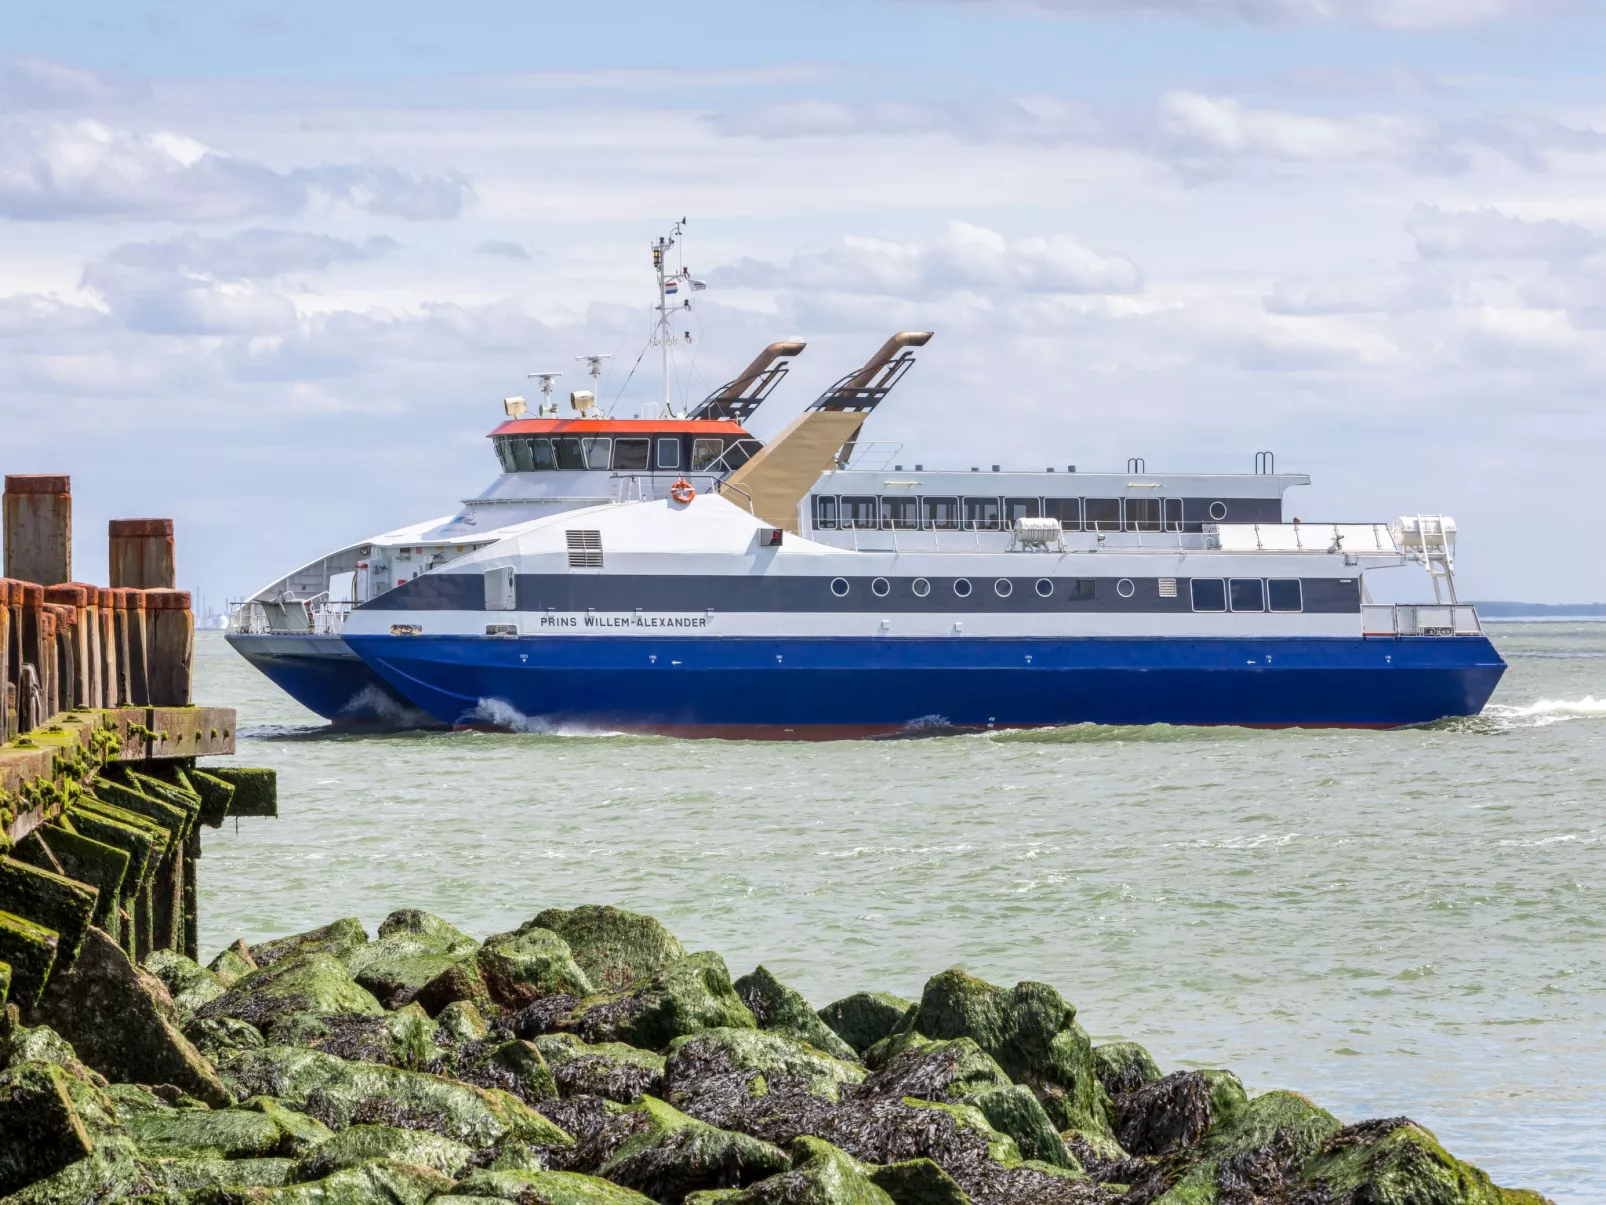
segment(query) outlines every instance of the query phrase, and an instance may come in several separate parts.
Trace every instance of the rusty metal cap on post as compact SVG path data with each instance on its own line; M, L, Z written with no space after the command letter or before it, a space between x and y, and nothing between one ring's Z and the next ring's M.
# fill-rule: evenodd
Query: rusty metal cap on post
M145 607L150 610L172 610L185 611L190 609L190 592L173 589L159 588L133 592L143 595Z
M63 584L45 587L45 598L48 603L77 608L88 605L87 591L83 587L72 584Z
M0 577L0 606L8 606L11 598L11 584L10 579Z
M4 479L4 492L10 494L70 494L70 476L65 474L7 474Z
M172 519L157 518L109 519L108 532L110 538L129 537L154 537L171 539L174 534L174 525Z
M26 605L32 607L42 606L44 602L44 587L34 583L24 582L18 582L22 592L22 602Z
M115 593L110 587L97 587L97 605L103 609L109 609L115 607Z

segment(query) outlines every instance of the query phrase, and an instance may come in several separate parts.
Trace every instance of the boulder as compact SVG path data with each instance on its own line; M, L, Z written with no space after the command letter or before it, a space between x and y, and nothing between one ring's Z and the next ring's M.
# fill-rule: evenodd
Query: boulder
M791 1165L788 1170L738 1192L720 1193L701 1193L689 1199L688 1205L801 1205L894 1205L893 1198L873 1181L872 1170L829 1143L804 1136L794 1144Z
M1057 1129L1107 1133L1109 1099L1096 1076L1090 1039L1075 1019L1075 1009L1048 985L1026 981L1010 989L999 988L955 969L933 977L925 986L914 1027L922 1035L940 1040L968 1037L996 1061L1014 1082L1027 1086L1038 1096Z
M1312 1197L1324 1192L1329 1200L1366 1202L1370 1205L1518 1205L1524 1201L1537 1205L1545 1199L1530 1190L1506 1190L1494 1185L1483 1171L1448 1154L1430 1131L1403 1117L1367 1121L1344 1127L1326 1139L1318 1153L1302 1165L1300 1183ZM1258 1184L1250 1167L1233 1167L1229 1174L1252 1189Z
M1114 1103L1114 1131L1120 1146L1132 1155L1147 1156L1172 1155L1198 1145L1214 1127L1249 1102L1239 1078L1227 1071L1178 1071L1117 1097Z
M677 1205L687 1193L701 1189L738 1187L787 1169L790 1164L786 1155L776 1146L744 1134L728 1131L695 1119L653 1097L645 1096L632 1106L611 1105L605 1111L601 1126L570 1148L553 1154L561 1167L593 1174L671 1205Z
M312 930L271 940L249 947L248 954L257 967L264 968L293 957L323 952L339 959L370 939L357 918L345 918Z
M320 1180L343 1168L355 1167L377 1159L387 1159L430 1168L449 1177L455 1177L469 1161L473 1152L468 1146L434 1133L383 1125L354 1125L321 1144L294 1165L293 1179L297 1181Z
M0 1196L52 1175L88 1157L94 1149L90 1136L73 1103L66 1072L52 1063L26 1062L0 1073Z
M281 1130L273 1118L262 1112L238 1109L167 1109L134 1113L124 1118L124 1130L142 1155L153 1158L210 1159L245 1158L280 1154Z
M1160 1079L1163 1073L1144 1047L1135 1042L1119 1041L1093 1047L1093 1057L1096 1076L1111 1100L1123 1093L1135 1090Z
M345 964L332 954L318 950L275 959L235 983L220 996L199 1008L196 1016L203 1019L231 1018L244 1021L263 1031L270 1041L287 1036L275 1030L303 1031L306 1022L297 1023L295 1018L345 1014L383 1016L385 1011L376 998L355 982Z
M412 994L412 1001L432 1016L437 1016L452 1004L461 1003L473 1004L477 1012L486 1013L495 1009L476 958L465 958L450 963Z
M283 1155L299 1158L333 1137L333 1132L321 1122L298 1111L288 1108L276 1099L266 1096L254 1096L243 1101L237 1108L263 1113L279 1127L281 1137L276 1149Z
M201 1190L187 1196L186 1205L424 1205L452 1189L452 1179L429 1168L396 1160L380 1159L341 1169L320 1180L269 1188L254 1188L238 1191L232 1186Z
M219 984L225 988L232 987L237 981L253 971L259 969L243 939L238 939L235 943L218 954L207 968Z
M368 1063L349 1063L323 1052L294 1047L271 1047L242 1053L226 1066L229 1075L247 1091L279 1098L338 1131L351 1125L379 1123L437 1133L479 1150L509 1138L544 1146L561 1146L571 1142L568 1135L507 1092L455 1082L439 1076Z
M25 918L0 910L0 958L8 967L8 999L23 1009L33 1007L50 976L56 957L59 938L56 932Z
M913 1003L884 992L858 992L826 1006L818 1011L819 1018L860 1056L878 1042L889 1036L908 1019Z
M539 1049L532 1042L518 1039L506 1040L494 1037L460 1045L428 1069L458 1081L484 1087L504 1090L527 1104L556 1099L559 1094L553 1075Z
M734 992L724 962L717 954L705 952L679 958L640 982L629 992L582 1001L548 1028L576 1033L588 1043L618 1042L645 1049L662 1050L675 1038L707 1029L734 1027L757 1029L752 1014ZM520 1021L542 1013L543 1000L518 1014Z
M291 1183L294 1161L287 1158L270 1158L214 1159L192 1159L165 1161L157 1167L142 1164L142 1170L154 1179L159 1177L162 1185L169 1193L184 1194L183 1201L197 1190L223 1188L233 1189L280 1188ZM157 1192L139 1198L139 1205L165 1203L171 1199Z
M538 914L526 927L546 928L558 934L569 946L578 965L599 992L621 992L641 980L658 974L687 954L677 939L655 919L609 906L586 905L571 910L549 909Z
M479 950L476 961L481 978L491 999L500 1006L515 1010L521 1009L546 996L561 995L584 997L596 994L598 990L577 963L568 944L557 932L531 923L516 931L490 936Z
M863 1082L866 1072L856 1064L838 1060L801 1041L770 1031L741 1029L715 1029L682 1037L670 1044L664 1067L664 1094L670 1103L716 1125L732 1125L752 1111L754 1101L762 1098L808 1096L830 1105L841 1101L844 1090Z
M224 994L225 988L214 975L183 955L171 950L156 950L145 957L142 966L163 982L178 1012L180 1024L187 1023L203 1005Z
M192 1020L183 1027L183 1034L205 1058L216 1066L225 1062L235 1054L243 1050L261 1048L267 1042L259 1030L245 1022L229 1018Z
M475 1172L458 1182L443 1201L460 1202L514 1202L519 1205L650 1205L650 1198L596 1177L561 1171L486 1170Z
M413 908L392 912L379 927L377 940L353 945L340 956L358 983L391 1008L406 1004L420 988L456 962L475 953L478 943L440 918Z
M378 1015L350 1013L318 1016L302 1014L295 1026L277 1026L268 1036L277 1039L276 1044L309 1046L348 1060L376 1062L411 1069L431 1069L430 1065L447 1056L449 1048L436 1042L439 1031L437 1024L417 1004L410 1004L394 1012L382 1012Z
M489 1028L484 1018L471 1001L456 1001L443 1008L436 1018L438 1036L436 1040L440 1044L479 1040L489 1036Z
M212 1105L227 1106L233 1099L212 1066L176 1027L177 1011L162 981L136 966L105 932L93 927L86 932L77 962L69 973L52 977L34 1015L62 1035L85 1063L114 1081L172 1085Z
M547 1034L531 1039L551 1070L558 1093L563 1097L592 1096L629 1104L646 1094L663 1096L664 1056L618 1043L586 1044L571 1034Z
M859 1053L833 1031L811 1008L802 994L778 981L768 969L761 965L733 983L734 990L753 1014L760 1028L772 1031L804 1041L839 1059L856 1062Z

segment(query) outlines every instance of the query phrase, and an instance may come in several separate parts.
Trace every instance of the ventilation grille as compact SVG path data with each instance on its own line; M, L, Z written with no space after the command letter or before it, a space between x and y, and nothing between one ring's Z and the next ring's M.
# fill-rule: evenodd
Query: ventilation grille
M603 555L600 530L566 530L566 536L568 549L569 567L574 568L603 568Z
M1158 587L1159 597L1164 598L1177 598L1177 583L1175 578L1158 578Z

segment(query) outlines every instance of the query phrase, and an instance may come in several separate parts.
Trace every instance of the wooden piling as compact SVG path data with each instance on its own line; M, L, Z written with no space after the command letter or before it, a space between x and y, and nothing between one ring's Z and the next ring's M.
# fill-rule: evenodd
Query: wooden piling
M150 705L153 701L150 683L153 669L148 608L150 602L145 591L129 589L121 592L125 601L127 642L124 652L128 662L127 676L131 701L137 705Z
M88 700L85 705L92 708L104 708L104 693L101 681L102 665L101 636L98 607L100 588L89 583L71 583L85 592L81 620L83 627L80 642L80 649L86 660L87 669L85 679Z
M176 587L173 520L147 518L114 520L108 522L110 586L140 589L171 589Z
M188 706L191 701L191 674L193 657L194 625L189 592L165 589L142 591L146 605L147 659L148 683L151 706Z
M3 510L5 573L9 577L48 586L69 582L71 578L71 507L70 480L67 475L29 475L5 475Z
M11 584L8 578L0 577L0 744L9 743L16 734L14 713L16 688L12 668L11 631L12 615L10 602Z
M119 701L118 696L119 664L115 612L115 591L102 586L98 591L98 604L100 625L101 683L101 706L107 708L117 707Z
M134 706L131 677L128 601L131 590L113 590L114 643L116 667L115 689L117 706Z
M46 602L56 608L59 636L63 643L63 680L61 697L63 708L94 706L91 693L92 665L87 603L89 590L74 583L47 587L45 592Z

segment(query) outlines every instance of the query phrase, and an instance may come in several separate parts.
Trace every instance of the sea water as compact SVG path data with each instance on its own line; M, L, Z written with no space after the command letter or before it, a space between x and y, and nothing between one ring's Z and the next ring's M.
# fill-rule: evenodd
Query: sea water
M239 708L239 762L278 768L280 816L206 832L200 871L203 958L239 936L253 941L355 914L371 928L395 907L424 907L478 936L514 927L545 907L607 902L658 916L691 948L720 951L735 976L761 962L819 1005L865 987L917 998L927 976L954 965L1002 985L1030 978L1057 986L1096 1040L1140 1040L1165 1068L1230 1067L1251 1089L1296 1088L1347 1121L1407 1114L1504 1185L1534 1187L1562 1201L1606 1200L1606 624L1491 624L1510 671L1483 717L1394 732L1080 727L909 740L802 744L688 741L591 733L335 735L237 657L216 632L197 636L197 701Z

